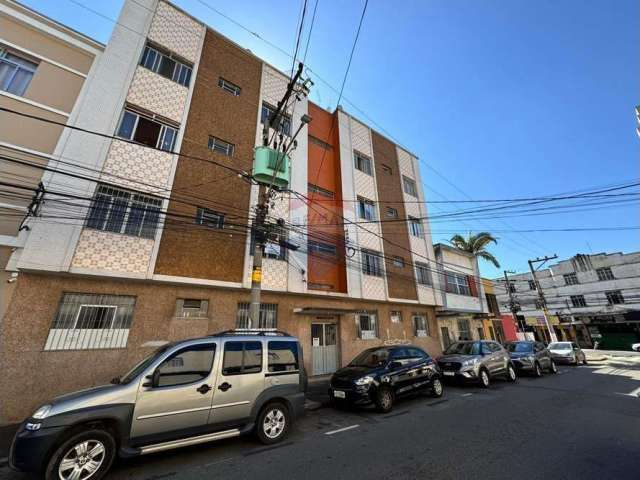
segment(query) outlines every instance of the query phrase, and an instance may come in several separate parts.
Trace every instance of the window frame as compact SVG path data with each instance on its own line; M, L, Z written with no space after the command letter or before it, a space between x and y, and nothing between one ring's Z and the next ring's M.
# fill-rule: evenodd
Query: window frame
M571 295L570 298L573 307L576 308L583 308L588 306L584 295Z
M468 281L467 276L462 274L458 274L454 272L444 270L445 277L446 291L448 293L467 296L472 296L470 287ZM456 280L453 282L450 280L452 279Z
M291 137L292 125L292 121L291 117L282 110L279 115L280 121L278 127L279 128L275 128L276 132L283 133L286 137ZM277 108L273 106L267 102L263 101L261 105L260 117L261 121L260 123L264 125L266 120L270 117L271 114L275 112ZM265 110L269 111L267 115L264 114Z
M196 215L195 220L196 224L209 228L220 229L224 229L225 221L225 214L222 212L211 210L204 207L197 207ZM212 216L218 218L217 222L212 222L207 218Z
M354 164L354 168L359 171L369 176L373 176L373 160L368 156L356 150L353 150Z
M329 256L333 257L337 256L337 246L329 243L324 242L320 242L312 240L307 240L307 253L310 255L318 255L326 257Z
M596 269L596 273L599 281L608 281L615 280L615 277L612 271L611 267L602 267Z
M432 283L429 266L425 263L421 262L414 262L415 269L416 273L416 282L420 285L431 286Z
M213 135L209 135L208 143L207 148L213 152L224 156L233 157L235 152L235 144L214 136Z
M146 42L138 65L188 89L189 88L193 71L193 65L180 57L168 51L161 48L150 42ZM170 76L165 75L161 70L163 58L174 63ZM148 52L153 52L154 56L150 66L147 64Z
M535 281L533 280L528 280L529 290L537 290L537 286Z
M624 304L625 300L621 290L617 289L618 290L609 290L604 292L609 306ZM613 301L613 300L617 300L618 301Z
M129 106L125 106L122 112L116 129L115 136L120 139L150 148L164 151L169 153L173 153L178 133L179 128L159 120L154 116L145 114ZM149 145L135 139L141 117L145 120L159 125L160 128L155 145ZM136 116L129 137L121 135L121 131L127 114ZM169 134L171 134L171 138L168 149L164 146Z
M189 350L198 351L210 351L212 354L208 374L197 380L174 384L166 385L153 385L151 389L156 390L167 388L181 387L198 384L202 382L211 376L216 352L216 342L207 342L205 343L199 343L185 346L169 354L157 364L153 370L153 377L156 378L156 372L160 369L162 365L172 360L179 355ZM158 378L161 376L158 373ZM202 348L204 347L210 347L208 348Z
M356 314L356 321L358 332L358 338L364 340L374 340L379 339L379 324L377 316L377 312L361 312ZM373 325L374 329L362 330L362 317L367 317L369 322L369 326ZM365 339L363 336L363 332L373 332L373 336L367 335Z
M393 175L393 169L389 165L382 163L381 166L382 170L385 174L392 175Z
M300 347L298 341L288 340L268 340L266 349L267 353L267 366L266 375L269 376L283 375L292 374L296 374L300 372ZM289 344L295 346L295 369L291 370L272 370L272 366L270 362L271 358L270 351L271 353L271 344Z
M309 183L307 185L309 195L310 194L317 194L324 197L333 199L334 197L335 199L335 193L331 191L318 186L318 185L313 184Z
M222 351L222 362L220 370L221 375L226 377L242 375L261 374L264 369L264 343L259 340L225 340ZM231 373L229 372L224 372L230 367L225 367L225 360L227 351L226 347L230 344L242 344L242 363L240 367L240 371ZM256 344L260 345L260 350L261 354L260 369L257 371L253 371L245 372L245 352L247 351L246 346L248 344Z
M278 321L278 303L261 303L259 313L258 326L252 326L250 316L249 318L250 302L238 302L236 308L236 328L270 328L277 329ZM243 322L246 322L246 326Z
M580 284L576 272L572 272L567 274L563 274L563 278L566 286L576 285Z
M396 255L394 255L392 259L392 265L397 268L404 268L406 264L404 258L400 256Z
M425 233L423 224L421 220L415 217L409 216L408 215L409 230L410 234L415 237L420 238L424 238Z
M175 318L188 319L208 318L209 299L181 298L176 299L176 303ZM192 307L185 307L185 301L200 301L200 306L197 310Z
M412 324L414 332L414 337L419 338L425 338L430 336L430 331L428 322L428 318L426 314L416 313L412 313ZM419 329L417 320L421 320L425 328L423 329ZM423 336L418 334L420 332L424 332Z
M391 310L390 313L390 321L391 323L400 324L402 323L402 311L396 310ZM393 320L395 316L396 320Z
M363 219L369 221L376 221L377 217L375 206L375 204L373 201L361 196L357 196L358 206L358 218Z
M361 256L362 264L361 269L363 274L366 275L378 277L383 277L384 271L382 261L382 257L380 253L373 250L365 249L361 249ZM374 258L373 262L369 261Z
M236 97L240 96L241 92L241 87L230 81L223 78L224 77L219 77L218 82L218 87L224 91Z
M417 184L415 180L402 174L403 192L415 198L419 197L418 196Z
M389 218L399 218L399 214L397 209L393 207L387 206L385 209L385 216Z
M23 97L28 89L39 66L40 62L36 62L30 57L25 56L22 52L7 48L0 45L0 63L8 64L13 70L0 84L0 90L16 96ZM21 70L29 74L28 80L22 89L11 90L11 85ZM7 58L7 55L11 55L16 57L25 62L29 62L32 66L22 65L13 60Z

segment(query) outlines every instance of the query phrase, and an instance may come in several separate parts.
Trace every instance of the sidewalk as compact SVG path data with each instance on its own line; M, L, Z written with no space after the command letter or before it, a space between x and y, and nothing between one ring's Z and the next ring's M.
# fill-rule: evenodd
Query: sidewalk
M626 351L603 350L583 349L589 362L605 362L610 360L621 361L625 363L629 363L631 365L640 365L640 352Z

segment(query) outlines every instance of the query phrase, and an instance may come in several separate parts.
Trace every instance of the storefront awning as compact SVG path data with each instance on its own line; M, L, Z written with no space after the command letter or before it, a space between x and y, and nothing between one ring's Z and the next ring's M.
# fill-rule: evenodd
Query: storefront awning
M353 309L327 308L317 307L305 307L303 308L294 308L292 313L299 315L331 316L336 315L352 314L357 313L363 310Z

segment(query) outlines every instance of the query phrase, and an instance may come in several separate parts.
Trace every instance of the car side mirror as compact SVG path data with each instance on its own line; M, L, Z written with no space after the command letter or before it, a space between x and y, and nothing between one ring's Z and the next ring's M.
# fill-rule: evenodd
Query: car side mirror
M150 387L154 388L159 386L160 372L159 368L158 368L150 375L145 376L145 382L141 385L144 387Z

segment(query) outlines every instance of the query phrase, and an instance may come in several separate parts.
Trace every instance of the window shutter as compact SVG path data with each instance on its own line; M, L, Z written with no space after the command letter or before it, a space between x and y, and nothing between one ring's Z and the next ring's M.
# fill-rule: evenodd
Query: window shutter
M478 291L475 279L473 276L468 275L467 277L467 281L470 289L471 296L476 297L478 297Z

